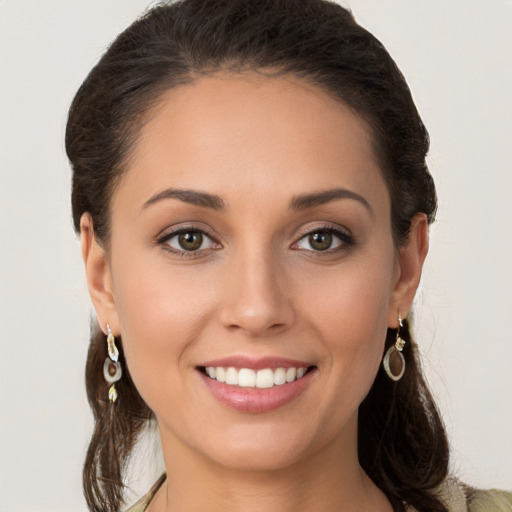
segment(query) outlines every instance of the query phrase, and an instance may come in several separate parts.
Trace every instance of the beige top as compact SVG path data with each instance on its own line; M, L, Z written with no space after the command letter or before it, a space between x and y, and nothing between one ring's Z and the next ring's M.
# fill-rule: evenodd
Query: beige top
M439 489L438 494L450 512L512 512L512 492L497 490L491 490L477 491L469 490L455 479L449 478ZM152 499L165 480L166 476L164 473L153 486L149 492L127 510L126 512L145 512ZM411 507L406 507L407 512L415 512L415 509Z

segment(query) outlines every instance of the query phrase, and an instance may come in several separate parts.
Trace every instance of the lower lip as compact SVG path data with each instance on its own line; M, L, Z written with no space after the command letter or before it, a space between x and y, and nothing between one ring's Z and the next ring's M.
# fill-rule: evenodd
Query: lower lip
M229 385L220 382L207 376L203 373L199 372L202 379L208 389L217 400L231 408L242 412L255 413L259 413L268 412L279 408L296 399L307 387L310 383L315 370L310 370L301 378L292 382L270 388L247 388Z

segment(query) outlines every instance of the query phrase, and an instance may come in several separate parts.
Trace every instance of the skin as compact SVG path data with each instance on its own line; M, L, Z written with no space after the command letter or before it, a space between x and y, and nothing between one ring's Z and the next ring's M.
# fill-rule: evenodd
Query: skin
M87 213L82 217L82 248L90 292L102 329L109 323L115 335L121 335L128 368L141 395L157 417L168 478L150 506L150 512L203 510L224 511L358 510L391 511L390 503L359 466L357 455L357 410L370 388L381 363L387 328L397 328L398 311L405 317L412 303L429 243L425 215L415 215L407 245L396 249L391 234L389 194L372 148L371 133L361 118L319 89L289 77L269 78L248 72L242 75L216 75L167 91L142 130L126 172L112 198L111 235L107 251L94 237L93 221ZM245 413L220 404L206 388L196 368L202 362L232 355L285 357L306 361L317 367L303 393L282 407L267 413ZM218 195L225 207L216 210L169 197L144 204L169 187ZM208 236L199 250L184 255L176 237L159 244L160 236L182 226L204 231ZM335 188L348 190L364 199L345 197L300 209L289 208L295 197ZM319 251L305 234L328 228L341 229L342 237L333 236L333 249Z

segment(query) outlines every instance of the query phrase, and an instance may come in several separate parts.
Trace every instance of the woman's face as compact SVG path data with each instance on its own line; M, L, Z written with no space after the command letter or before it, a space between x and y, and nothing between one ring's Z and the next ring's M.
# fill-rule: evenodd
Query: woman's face
M164 449L178 457L192 455L230 467L259 469L284 467L308 458L341 452L356 458L357 409L369 390L380 365L387 327L396 327L399 308L406 314L420 273L412 279L401 252L394 248L391 231L389 194L375 158L368 128L352 111L317 88L286 77L273 79L249 73L205 78L167 92L145 126L112 201L111 240L108 257L93 243L89 261L103 262L93 280L99 293L93 294L101 325L109 322L117 336L121 334L127 365L139 392L158 419Z

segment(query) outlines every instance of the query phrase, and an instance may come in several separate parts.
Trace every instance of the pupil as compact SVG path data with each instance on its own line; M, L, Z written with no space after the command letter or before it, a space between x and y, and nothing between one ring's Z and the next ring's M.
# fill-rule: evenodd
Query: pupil
M201 247L203 239L202 234L198 232L186 232L188 233L183 233L179 235L179 243L182 248L189 251L197 250Z
M332 243L332 236L330 233L321 231L311 234L309 237L310 245L314 248L321 251L329 249Z

